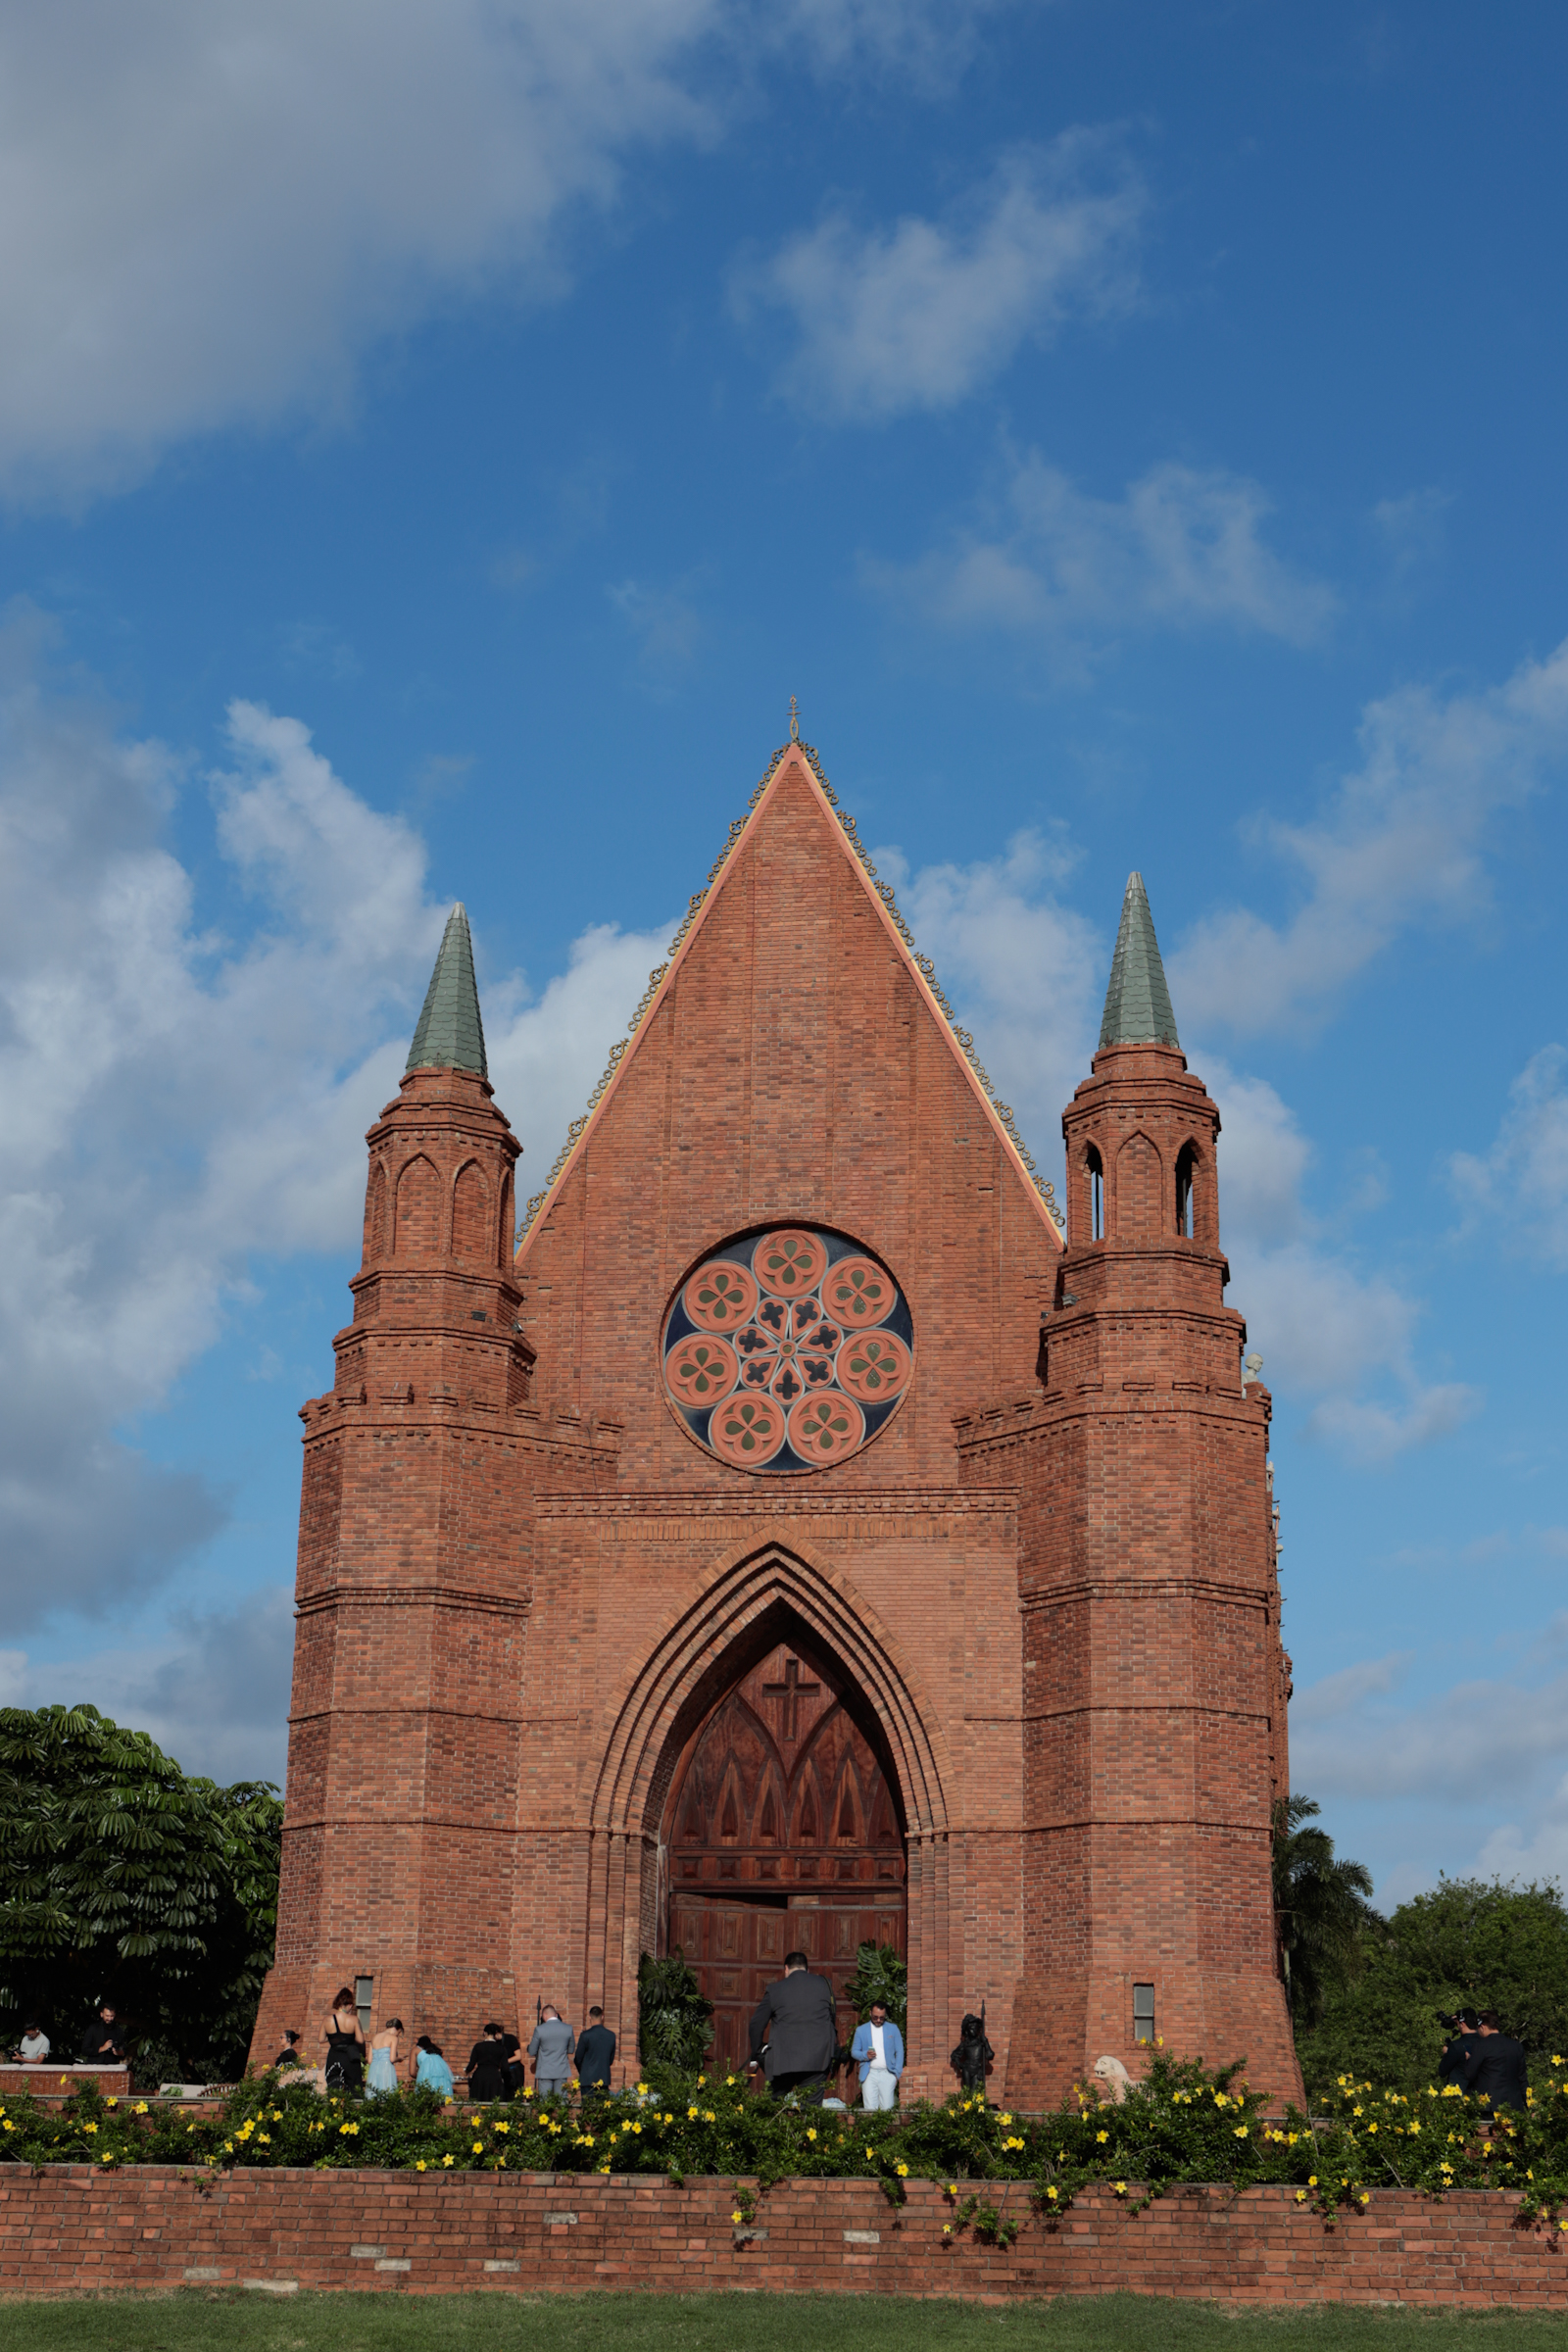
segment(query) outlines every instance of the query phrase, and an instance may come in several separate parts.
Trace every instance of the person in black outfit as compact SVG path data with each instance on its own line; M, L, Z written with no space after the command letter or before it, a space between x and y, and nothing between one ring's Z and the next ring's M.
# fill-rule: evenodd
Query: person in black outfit
M807 1953L796 1950L785 1956L785 1978L767 1989L750 2020L750 2067L764 2065L770 2090L777 2096L799 2089L818 2104L837 2058L836 2005L830 1981L809 1972Z
M1462 2083L1470 2059L1479 2045L1479 2017L1475 2008L1464 2008L1451 2021L1449 2034L1440 2058L1439 2073L1441 2082Z
M588 2025L577 2040L573 2060L581 2092L603 2094L609 2091L611 2067L616 2052L616 2035L605 2025L603 2009L595 2005L588 2010Z
M1490 2010L1481 2013L1479 2036L1464 2075L1463 2087L1468 2094L1489 2099L1494 2114L1504 2108L1526 2110L1527 2063L1524 2044L1500 2031L1496 2012Z
M300 2067L303 2063L298 2047L300 2035L297 2030L285 2030L283 2035L283 2046L273 2063L275 2068Z
M508 2033L501 2037L504 2057L503 2075L504 2084L503 2097L511 2100L522 2095L526 2087L526 2065L521 2053L520 2039L516 2034Z
M337 1991L323 2035L327 2045L323 2077L329 2091L349 2093L359 2089L363 2082L365 2059L365 2039L352 1987L344 1985Z
M493 2021L484 2027L482 2037L475 2042L465 2070L470 2102L486 2104L509 2096L505 2077L507 2058L503 2029Z
M80 2045L78 2063L120 2065L124 2061L123 2030L118 2025L115 2005L106 2002L100 2006L97 2016L84 2031Z

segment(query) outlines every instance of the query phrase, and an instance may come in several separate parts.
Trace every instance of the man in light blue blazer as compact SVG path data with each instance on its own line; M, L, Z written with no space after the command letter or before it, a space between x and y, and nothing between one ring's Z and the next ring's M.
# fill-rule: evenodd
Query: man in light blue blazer
M851 2057L859 2064L862 2104L867 2111L891 2110L896 2106L897 2084L905 2066L905 2048L899 2028L889 2020L884 2003L873 2001L866 2021L858 2026L852 2045Z

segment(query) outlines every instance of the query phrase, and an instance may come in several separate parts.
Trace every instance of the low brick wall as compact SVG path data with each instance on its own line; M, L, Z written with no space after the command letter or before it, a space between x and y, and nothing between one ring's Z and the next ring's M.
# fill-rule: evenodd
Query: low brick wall
M38 2066L0 2065L0 2104L8 2097L25 2093L49 2107L58 2107L87 2084L95 2084L105 2097L128 2097L131 2087L128 2068L98 2068L90 2065L57 2064Z
M1455 2195L1439 2204L1394 2191L1329 2230L1282 2188L1182 2188L1135 2216L1115 2196L1086 2195L1054 2229L1033 2216L1026 2189L1012 2188L1005 2206L1022 2224L1010 2249L941 2237L952 2208L935 2184L915 2182L898 2213L869 2182L788 2182L761 2198L754 2227L733 2227L734 2185L709 2179L678 2189L650 2179L291 2171L200 2175L147 2166L110 2178L85 2166L0 2172L0 2294L54 2295L234 2283L264 2292L355 2288L424 2291L621 2288L877 2292L989 2298L1130 2291L1239 2302L1381 2301L1568 2308L1568 2238L1513 2224L1514 2199L1496 2191Z

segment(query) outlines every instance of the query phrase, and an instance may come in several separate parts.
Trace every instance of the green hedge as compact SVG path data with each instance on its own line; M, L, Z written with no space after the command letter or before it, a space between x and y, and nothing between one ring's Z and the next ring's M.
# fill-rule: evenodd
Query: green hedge
M1515 2192L1526 2217L1568 2209L1568 2072L1559 2056L1526 2116L1490 2119L1485 2104L1434 2086L1410 2096L1343 2079L1323 2115L1268 2114L1267 2094L1245 2085L1239 2066L1215 2072L1160 2054L1123 2106L1100 2106L1086 2087L1059 2111L1016 2116L977 2094L875 2116L778 2104L736 2076L653 2073L640 2088L583 2108L560 2096L466 2109L419 2090L374 2099L324 2098L270 2072L240 2084L217 2117L192 2118L176 2107L135 2098L106 2101L86 2087L54 2112L24 2093L0 2106L0 2161L28 2166L89 2162L107 2169L152 2163L203 2168L387 2168L441 2175L477 2170L733 2178L740 2219L756 2210L752 2180L764 2191L786 2178L872 2179L898 2204L909 2180L936 2180L951 2192L956 2227L1012 2233L990 2197L991 2185L1019 2184L1048 2219L1088 2186L1107 2187L1135 2208L1176 2183L1283 2184L1321 2213L1368 2204L1378 2189L1399 2187L1439 2197L1449 2188L1496 2187Z

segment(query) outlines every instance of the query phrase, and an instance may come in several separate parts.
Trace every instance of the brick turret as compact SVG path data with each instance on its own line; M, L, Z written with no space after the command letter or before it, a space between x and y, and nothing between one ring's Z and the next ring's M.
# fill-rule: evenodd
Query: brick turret
M1283 1668L1267 1458L1269 1396L1256 1383L1243 1387L1244 1319L1225 1305L1215 1172L1219 1112L1182 1054L1142 878L1129 880L1099 1051L1062 1120L1067 1149L1068 1245L1040 1332L1040 1398L1023 1426L966 1447L978 1476L1015 1475L1021 1487L1020 1596L1024 1629L1024 1979L1018 1989L1006 2096L1020 2106L1056 2098L1105 2051L1135 2063L1146 2038L1217 2063L1246 2055L1253 2082L1298 2098L1300 2083L1277 1963L1271 1888L1270 1807L1288 1786Z
M362 1270L352 1279L354 1320L337 1335L334 1390L307 1403L285 1836L277 1949L253 2046L258 2061L270 2061L285 2026L302 2028L310 2057L319 2057L319 2021L340 1983L368 1976L377 2022L389 2012L458 2037L491 2014L515 2019L510 1914L536 1462L546 1457L531 1391L535 1354L517 1329L518 1292L512 1278L515 1137L491 1097L466 911L457 906L450 919L399 1093L370 1130ZM590 1457L570 1446L555 1453L567 1484Z

